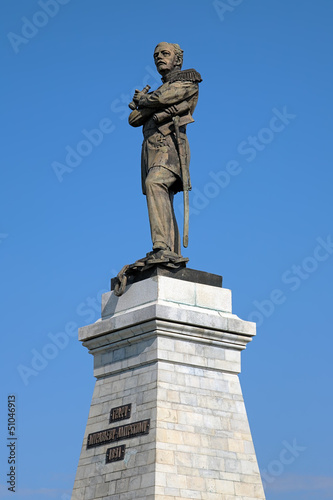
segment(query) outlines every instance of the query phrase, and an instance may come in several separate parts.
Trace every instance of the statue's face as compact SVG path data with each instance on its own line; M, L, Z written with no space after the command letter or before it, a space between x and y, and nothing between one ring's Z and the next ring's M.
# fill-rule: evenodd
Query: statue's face
M162 42L155 48L154 55L154 60L157 70L162 76L166 74L175 68L177 64L177 58L175 54L174 50L172 46L166 43Z

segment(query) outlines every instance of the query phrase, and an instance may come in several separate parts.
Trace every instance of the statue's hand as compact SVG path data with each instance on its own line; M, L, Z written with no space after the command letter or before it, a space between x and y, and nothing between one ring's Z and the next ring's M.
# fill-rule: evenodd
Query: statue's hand
M139 101L142 95L143 97L144 93L145 92L140 91L137 89L135 89L135 92L133 98L134 103L138 104Z

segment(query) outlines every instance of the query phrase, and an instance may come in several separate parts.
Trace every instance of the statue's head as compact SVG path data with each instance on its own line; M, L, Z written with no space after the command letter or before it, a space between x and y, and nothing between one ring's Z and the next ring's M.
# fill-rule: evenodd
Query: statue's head
M160 42L156 47L154 53L154 61L158 72L163 76L171 71L176 68L180 70L182 66L183 62L183 51L178 44L176 44L165 42Z

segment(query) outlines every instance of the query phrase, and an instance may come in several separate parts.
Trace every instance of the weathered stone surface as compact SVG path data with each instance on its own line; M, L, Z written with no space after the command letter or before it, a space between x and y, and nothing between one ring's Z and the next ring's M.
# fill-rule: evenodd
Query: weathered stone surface
M123 296L115 298L112 291L103 296L102 319L92 325L80 329L80 339L94 356L94 374L97 379L81 453L72 499L77 500L103 499L122 500L229 499L265 499L239 381L241 352L255 334L255 324L241 320L231 313L231 292L218 287L188 282L159 275L128 286ZM126 445L124 460L106 464L106 449L118 443L107 444L86 449L88 434L119 426L122 422L109 424L110 409L132 403L131 416L124 424L150 419L150 433L118 442Z

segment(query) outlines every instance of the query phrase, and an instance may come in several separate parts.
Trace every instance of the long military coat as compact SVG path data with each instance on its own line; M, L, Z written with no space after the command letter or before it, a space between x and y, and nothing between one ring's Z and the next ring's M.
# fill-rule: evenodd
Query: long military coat
M161 166L167 168L175 174L177 179L173 188L173 192L177 192L182 190L182 184L179 154L174 130L173 132L164 135L156 124L153 118L154 114L169 108L186 100L189 105L190 114L192 115L197 104L199 91L198 84L201 80L200 74L193 70L175 70L162 79L163 83L156 91L141 96L138 105L138 109L133 111L129 117L129 122L131 126L136 127L143 125L143 130L144 140L142 145L141 166L142 188L143 193L146 194L145 185L145 181L150 168L157 166ZM182 146L180 152L184 163L188 168L190 160L190 151L186 133L186 125L180 126L180 134Z

